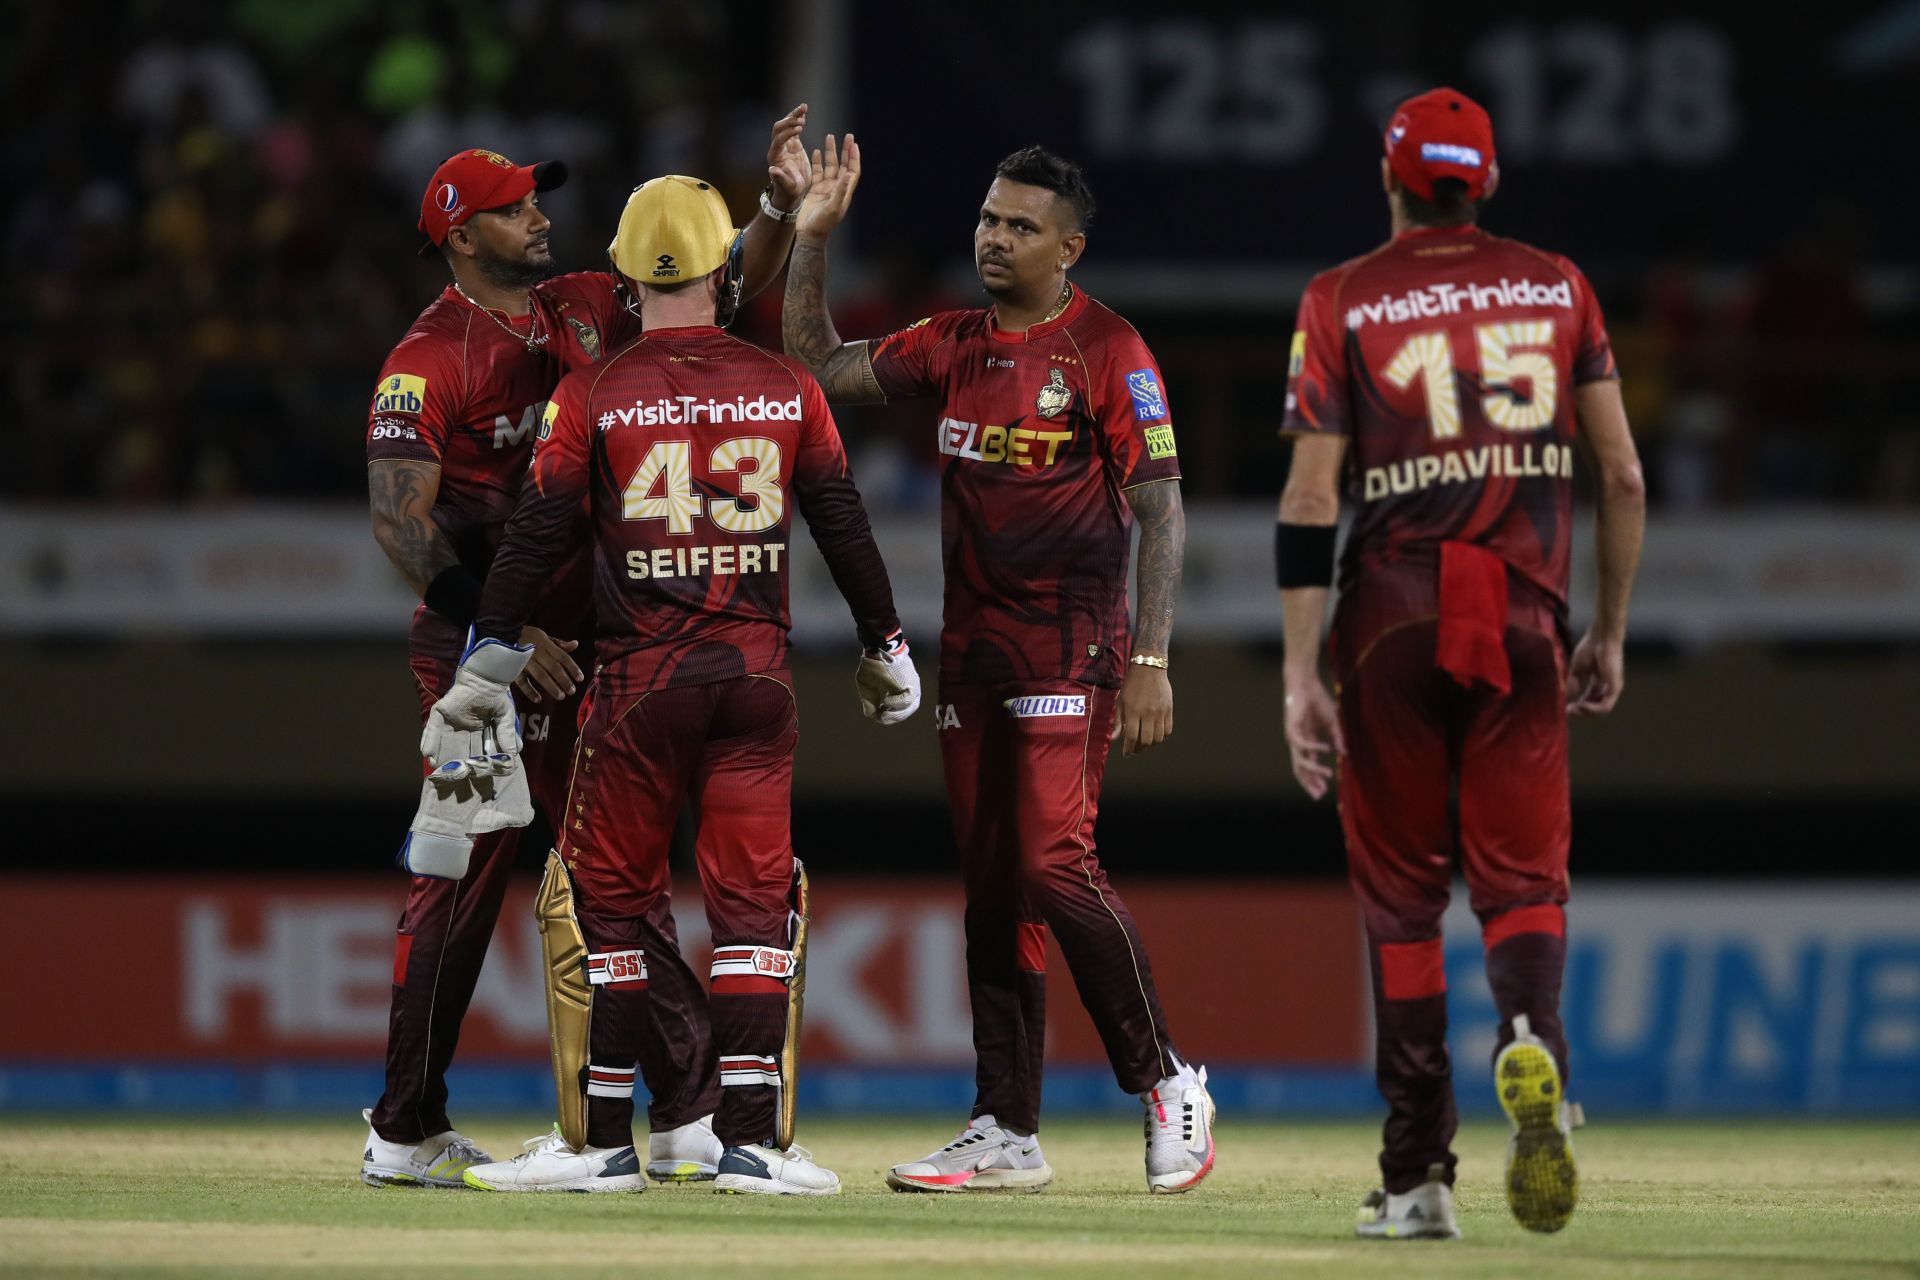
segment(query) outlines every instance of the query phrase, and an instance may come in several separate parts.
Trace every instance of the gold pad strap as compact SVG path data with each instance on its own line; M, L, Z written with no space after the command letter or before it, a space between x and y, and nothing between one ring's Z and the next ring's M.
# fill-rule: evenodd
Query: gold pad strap
M586 946L576 918L570 879L558 852L551 850L536 900L536 914L546 965L546 1002L561 1135L577 1152L586 1144L586 1098L584 1087L589 1056L592 989L586 974Z
M779 1061L780 1086L776 1141L782 1151L789 1149L794 1142L797 1075L804 1005L809 909L808 882L804 864L796 857L794 861L792 952L794 963L787 981L787 1013L785 1035Z

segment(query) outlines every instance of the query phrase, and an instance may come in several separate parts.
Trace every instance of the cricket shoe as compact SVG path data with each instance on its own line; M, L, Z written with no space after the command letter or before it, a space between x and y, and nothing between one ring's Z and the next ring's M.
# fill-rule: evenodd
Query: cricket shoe
M837 1195L841 1189L837 1174L815 1165L810 1152L796 1145L780 1152L770 1142L756 1145L728 1147L720 1158L714 1184L715 1193L817 1196Z
M709 1115L673 1129L651 1133L649 1140L649 1158L646 1171L649 1177L659 1182L688 1182L713 1180L724 1149L712 1127L713 1116Z
M1041 1152L1037 1134L1019 1138L1000 1128L992 1115L974 1117L956 1139L919 1161L893 1166L885 1182L898 1192L1038 1191L1052 1182L1054 1174Z
M1356 1221L1355 1235L1364 1239L1406 1240L1411 1239L1457 1239L1461 1234L1454 1217L1451 1188L1445 1180L1445 1166L1436 1164L1429 1166L1427 1181L1405 1193L1389 1193L1377 1187L1363 1202Z
M363 1119L369 1123L369 1131L364 1148L361 1181L375 1187L412 1186L460 1188L465 1169L490 1162L493 1158L455 1130L448 1130L417 1144L387 1142L371 1129L371 1108L362 1110Z
M1578 1179L1570 1131L1583 1120L1578 1107L1565 1101L1560 1073L1549 1048L1532 1033L1527 1015L1518 1015L1512 1020L1516 1038L1497 1056L1494 1071L1500 1102L1514 1129L1508 1148L1505 1177L1508 1203L1517 1221L1529 1231L1548 1233L1560 1231L1570 1219L1578 1199Z
M644 1192L646 1184L634 1146L599 1148L588 1146L577 1151L564 1140L556 1127L548 1136L527 1141L524 1153L510 1161L485 1164L466 1169L465 1184L479 1190L506 1192Z
M1198 1185L1213 1169L1215 1153L1212 1131L1216 1108L1206 1088L1207 1074L1204 1066L1197 1070L1175 1058L1176 1073L1160 1081L1142 1100L1145 1107L1146 1169L1148 1187L1153 1194L1181 1193Z

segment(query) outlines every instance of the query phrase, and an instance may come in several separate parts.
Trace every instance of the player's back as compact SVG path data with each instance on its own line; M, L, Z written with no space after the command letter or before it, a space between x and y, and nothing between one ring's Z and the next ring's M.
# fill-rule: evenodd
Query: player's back
M1286 429L1347 434L1347 483L1358 512L1343 555L1343 588L1363 573L1392 565L1431 566L1443 541L1469 542L1495 552L1558 613L1564 612L1568 575L1576 385L1614 375L1600 311L1586 280L1568 260L1470 227L1411 229L1374 252L1316 277L1303 300L1293 351Z
M579 413L591 443L591 504L600 659L611 693L619 694L780 669L787 660L789 541L798 493L823 472L845 474L844 458L820 389L799 365L708 327L654 330L600 367L567 377L554 397L558 412Z

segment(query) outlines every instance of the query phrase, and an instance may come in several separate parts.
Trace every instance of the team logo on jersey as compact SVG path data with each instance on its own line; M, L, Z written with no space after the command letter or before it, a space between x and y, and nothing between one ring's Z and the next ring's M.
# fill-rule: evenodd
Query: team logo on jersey
M536 435L538 441L545 441L551 436L558 410L557 401L550 401L546 403Z
M1146 421L1167 417L1167 409L1164 397L1158 385L1155 370L1149 367L1130 372L1126 376L1126 383L1134 405L1137 420Z
M596 361L600 358L601 348L601 340L597 329L571 316L565 316L565 321L572 329L583 351L591 361Z
M1293 334L1290 351L1288 370L1289 377L1297 377L1303 369L1307 338L1304 330L1298 330Z
M1172 428L1169 424L1148 428L1144 433L1150 459L1160 459L1175 456L1177 452Z
M385 378L377 385L373 406L374 412L378 414L403 413L417 414L423 411L428 384L425 378L413 375L396 373Z
M1072 403L1073 391L1065 384L1063 372L1057 368L1049 369L1049 381L1037 393L1035 404L1038 415L1045 419L1058 418Z
M499 167L508 168L514 168L512 162L502 155L492 151L481 149L477 149L469 153L474 157L486 160Z
M1009 714L1017 718L1085 717L1087 713L1087 699L1085 695L1029 695L1008 699L1003 703Z

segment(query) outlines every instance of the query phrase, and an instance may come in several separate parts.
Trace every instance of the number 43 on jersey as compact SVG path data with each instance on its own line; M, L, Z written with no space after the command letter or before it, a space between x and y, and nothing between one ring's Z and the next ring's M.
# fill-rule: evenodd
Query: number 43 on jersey
M691 442L683 440L658 440L649 449L623 489L622 515L625 520L664 520L669 534L692 534L701 515L724 532L753 534L775 527L784 517L785 496L781 484L781 448L778 442L767 437L742 436L715 445L706 463L709 474L732 473L738 476L738 497L703 497L693 484Z

